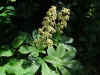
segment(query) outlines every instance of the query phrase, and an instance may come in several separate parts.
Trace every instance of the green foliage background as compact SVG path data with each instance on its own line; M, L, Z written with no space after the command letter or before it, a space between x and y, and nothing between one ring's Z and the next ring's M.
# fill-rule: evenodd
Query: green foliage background
M47 72L48 70L48 75L51 71L51 67L48 68L48 66L45 62L45 61L49 62L55 66L55 65L54 61L59 60L59 62L60 62L60 59L58 57L54 59L51 56L50 59L47 55L44 62L41 58L33 59L36 61L32 64L32 62L33 58L29 60L28 58L29 54L33 54L36 58L39 55L38 52L33 46L35 46L32 44L33 40L31 36L34 34L34 39L38 36L35 32L35 29L42 27L41 25L42 19L45 15L45 12L49 9L51 5L55 5L60 8L58 9L59 11L61 7L66 7L71 9L71 13L68 27L64 29L64 35L66 35L73 38L75 42L71 43L70 43L72 40L65 42L66 43L70 45L73 45L77 50L77 52L74 52L78 55L76 56L72 56L74 59L79 61L83 67L82 71L80 68L81 67L75 67L77 68L81 70L81 71L81 73L76 71L80 71L76 69L71 73L73 75L75 75L76 72L76 75L99 75L100 66L98 61L100 56L99 46L100 42L100 34L99 36L100 28L100 24L99 20L100 16L99 11L100 1L98 0L44 0L44 5L41 0L27 0L23 1L7 0L0 0L0 67L0 72L2 75L6 75L6 74L10 75L14 75L9 72L15 71L13 73L17 75L31 75L37 71L33 71L31 70L34 68L29 66L33 65L35 69L36 69L39 71L35 74L37 75L41 75L39 70L42 69L42 74L45 75L45 71ZM59 68L59 64L60 66L62 63L57 63L56 67ZM70 62L76 64L77 61L72 61ZM35 52L32 52L32 49L36 50ZM65 71L63 66L59 69L63 69ZM66 36L64 41L69 37L67 37ZM63 73L68 73L70 75L70 73L69 72L65 72ZM52 75L55 73L53 72L52 72ZM43 55L40 57L44 57ZM64 74L62 75L68 75L66 74ZM5 66L3 67L1 67L1 66ZM18 72L21 71L20 73ZM33 34L32 32L33 30ZM9 43L9 47L8 45ZM16 68L17 66L17 70Z

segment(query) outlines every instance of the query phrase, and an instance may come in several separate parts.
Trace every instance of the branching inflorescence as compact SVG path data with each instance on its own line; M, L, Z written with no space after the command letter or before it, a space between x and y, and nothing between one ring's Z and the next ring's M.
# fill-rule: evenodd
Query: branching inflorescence
M41 28L39 28L38 32L40 36L34 41L35 45L38 49L42 49L53 46L53 41L51 39L54 33L62 33L62 30L65 29L63 28L67 26L67 22L69 19L70 10L66 8L62 8L62 10L61 11L57 13L56 8L56 6L52 6L47 12L45 17L44 18L42 23L43 27Z

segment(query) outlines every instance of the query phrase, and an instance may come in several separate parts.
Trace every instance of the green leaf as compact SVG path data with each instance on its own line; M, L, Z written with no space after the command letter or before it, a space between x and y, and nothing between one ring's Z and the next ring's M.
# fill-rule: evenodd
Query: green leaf
M40 65L35 62L33 62L32 65L32 69L34 74L37 72L40 66Z
M64 56L62 57L65 58L71 59L75 57L76 53L76 49L73 47L69 45L66 45L65 47L67 50Z
M0 10L4 9L4 7L2 6L0 6Z
M15 2L16 2L16 0L10 0L8 1Z
M32 38L35 40L36 39L40 36L37 31L38 30L33 30L32 34Z
M51 73L49 68L48 67L46 63L43 63L42 66L42 75L50 75L50 73Z
M7 6L6 9L9 10L14 10L16 9L12 6Z
M70 37L64 36L62 36L62 41L61 39L62 42L67 44L67 43L71 44L69 43L73 43L74 39Z
M20 47L18 51L23 54L27 54L33 51L31 50L34 49L30 46L26 46L24 45Z
M3 12L3 13L0 14L0 16L7 16L7 14Z
M22 45L19 49L18 51L23 54L26 54L31 53L31 55L35 57L39 56L39 50L32 46L24 45Z
M0 56L12 56L13 54L13 52L9 49L5 50L0 50Z
M56 52L54 49L55 48L50 47L49 46L47 50L48 56L55 56Z
M53 49L55 48L48 48L47 52L48 54L48 56L44 57L44 60L47 62L52 64L55 68L59 68L60 72L61 70L62 75L71 75L71 74L69 70L69 69L63 67L65 66L71 69L72 69L72 65L73 67L74 68L73 64L74 66L74 60L71 58L74 58L76 54L76 49L73 47L69 45L65 45L61 43L57 46L56 50Z
M71 74L68 69L64 68L65 67L61 67L59 68L62 74L63 75L71 75Z
M0 75L6 75L5 70L5 68L4 67L0 67Z
M42 64L42 75L59 75L55 73L57 72L51 70L45 62L43 63Z
M38 57L39 55L39 51L36 49L34 49L31 54L32 55L35 57Z
M23 43L27 36L28 35L24 32L21 32L13 41L11 45L13 48L17 48Z
M65 46L67 46L63 44L59 44L56 50L56 56L59 57L63 57L65 53Z
M45 61L50 63L54 65L53 66L57 67L62 65L62 60L60 58L53 56L48 56L44 57L44 59Z
M15 12L8 12L10 13L6 13L11 16L11 15L15 15Z
M67 62L67 66L66 64L65 66L73 70L77 70L82 69L82 67L79 62L75 60L71 60L68 64Z
M34 47L31 47L32 51L31 55L33 55L35 57L39 56L39 50Z

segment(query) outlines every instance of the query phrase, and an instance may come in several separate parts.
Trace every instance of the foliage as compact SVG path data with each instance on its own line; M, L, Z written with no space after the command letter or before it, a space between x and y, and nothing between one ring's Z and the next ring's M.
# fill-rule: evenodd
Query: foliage
M26 32L22 32L20 31L9 45L1 45L0 48L0 62L1 60L0 69L0 75L39 75L36 73L39 73L43 75L70 75L74 72L79 71L81 68L81 66L78 61L74 60L74 58L76 54L76 49L71 46L64 44L63 40L61 40L61 37L53 39L55 37L61 36L62 35L61 32L62 32L64 27L66 27L67 22L66 22L69 18L69 12L67 8L62 8L62 9L58 14L56 11L56 6L52 6L52 8L50 8L46 15L47 15L42 22L43 26L40 30L39 28L39 33L34 31L33 34L33 38ZM10 6L8 6L7 5L6 10L0 15L6 18L12 15L14 15L12 11L7 12L9 11L7 10L14 10L14 8ZM5 58L6 56L8 59L4 65L3 61ZM45 48L43 42L46 42L46 39L48 43L45 44ZM42 41L38 41L37 43L37 39L41 39L39 40L45 39ZM4 8L5 7L1 7L0 10L3 10ZM59 40L57 43L53 40ZM51 38L48 34L52 35L52 36ZM52 41L52 45L51 46L51 42L50 44L51 40ZM58 18L57 21L56 23L56 18ZM55 35L53 36L52 34L53 34ZM53 13L54 11L54 15ZM35 39L35 43L34 41ZM61 42L63 43L60 43Z
M15 14L14 10L15 10L13 6L9 6L3 7L5 6L0 6L0 12L1 10L0 16L1 20L0 18L0 24L7 23L11 23L10 16L11 16Z
M6 42L7 44L9 39L10 41L14 35L14 32L16 32L16 27L17 26L13 25L11 17L15 15L15 10L14 6L11 5L3 6L4 5L0 6L0 34L3 36L0 36L0 44L5 43ZM10 37L8 36L11 35ZM7 37L9 38L4 38Z
M71 70L76 69L77 71L77 68L75 68L75 64L76 64L80 65L79 64L77 61L73 60L74 56L75 56L76 52L75 48L72 47L67 45L61 44L59 44L56 49L55 51L54 48L48 48L47 52L48 54L48 56L44 57L44 60L48 62L49 63L50 63L55 67L57 72L59 71L56 69L60 69L58 70L60 71L62 75L71 75L70 71L68 70L71 69ZM66 50L67 48L67 52Z
M96 58L100 59L99 58L100 53L99 48L99 41L100 43L99 34L100 28L99 24L100 24L99 20L100 14L99 16L99 11L100 1L92 0L44 0L44 5L42 4L42 0L30 0L26 1L20 0L22 1L10 0L0 0L0 75L93 75L97 75L99 74L98 70L100 69L99 66L99 62L97 62ZM52 5L56 5L50 8L51 4ZM79 63L82 62L83 66ZM74 48L76 46L77 50ZM32 31L33 29L33 32L29 32ZM46 10L49 9L48 11Z

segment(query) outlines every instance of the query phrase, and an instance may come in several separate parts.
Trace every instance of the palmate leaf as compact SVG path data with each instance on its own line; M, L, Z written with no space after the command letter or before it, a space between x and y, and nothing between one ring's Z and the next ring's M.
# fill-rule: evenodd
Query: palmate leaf
M74 62L73 58L74 58L76 53L76 49L69 45L65 45L61 43L57 46L56 50L53 48L49 47L47 51L48 55L49 56L44 57L44 60L47 62L52 64L55 68L59 68L60 72L61 70L62 75L70 75L70 71L69 73L68 69L64 68L64 66L68 67L72 69L72 65L75 64L72 62Z
M53 48L49 47L47 51L49 57L50 56L55 56L61 58L68 58L73 59L71 58L75 57L76 53L76 49L73 47L69 45L65 45L61 43L61 44L58 45L56 49L56 50Z
M23 32L21 32L13 41L11 45L13 48L17 48L23 43L27 36L27 33Z

